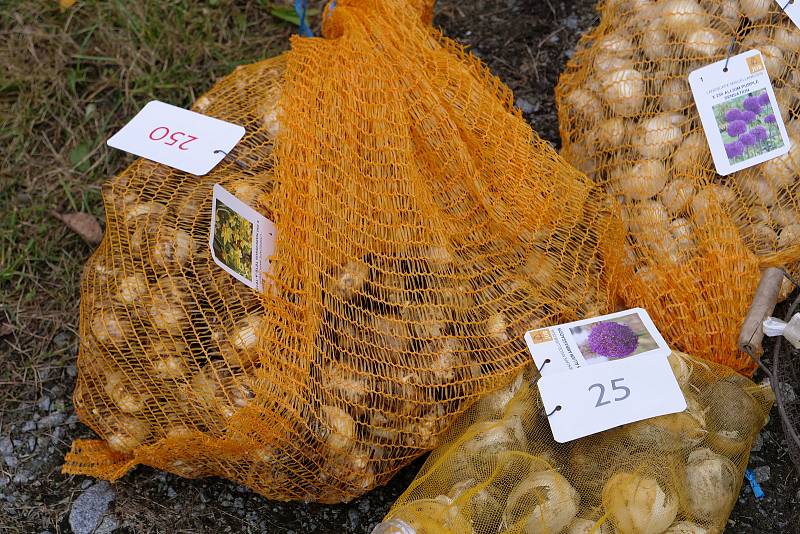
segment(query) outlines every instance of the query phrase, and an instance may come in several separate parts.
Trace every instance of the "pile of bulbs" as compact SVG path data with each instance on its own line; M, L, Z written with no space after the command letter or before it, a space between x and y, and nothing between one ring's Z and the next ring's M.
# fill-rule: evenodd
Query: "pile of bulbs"
M585 534L591 532L629 534L705 534L722 532L737 497L752 441L765 423L771 400L771 392L723 368L674 351L668 358L689 406L684 412L643 420L564 444L555 443L535 387L530 385L536 369L529 369L508 386L482 399L455 423L445 445L434 451L418 475L373 534L446 533L487 533L510 532Z

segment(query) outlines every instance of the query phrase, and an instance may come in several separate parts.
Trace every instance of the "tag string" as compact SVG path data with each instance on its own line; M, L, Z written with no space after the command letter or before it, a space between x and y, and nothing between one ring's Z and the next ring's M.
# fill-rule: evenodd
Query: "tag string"
M552 361L548 358L543 361L543 362L541 366L536 369L538 373L531 382L531 386L534 386L538 381L541 376L541 372L544 367L549 363Z
M787 2L783 5L781 9L785 11L788 6L793 3L794 3L794 0L787 0Z
M306 20L306 13L307 11L306 0L295 0L294 7L299 19L299 33L304 37L313 37L314 35L313 31L308 27Z
M246 164L235 158L231 158L237 165L243 169L247 169L248 167ZM223 159L230 157L229 153L223 150L219 149L213 151L214 154L222 153L226 156Z
M561 405L558 405L554 408L548 413L545 414L546 417L550 417L551 416L555 413L559 411L561 411L562 407Z
M734 36L728 49L724 67L722 72L728 72L728 65L736 43L736 37Z
M761 500L765 495L756 478L755 473L749 468L745 471L745 475L753 491L755 499Z
M531 381L531 386L534 386L538 381L541 376L541 372L544 367L552 361L548 358L543 361L541 366L537 368L538 373L536 377ZM543 409L542 412L547 417L551 417L555 412L561 411L562 407L561 405L557 405L556 407L552 409L549 413L545 413Z

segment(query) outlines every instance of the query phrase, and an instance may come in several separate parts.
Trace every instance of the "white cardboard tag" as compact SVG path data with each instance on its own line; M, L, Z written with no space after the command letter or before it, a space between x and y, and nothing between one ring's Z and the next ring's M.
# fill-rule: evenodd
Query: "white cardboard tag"
M798 28L800 28L800 3L796 0L788 4L788 0L774 0L778 5L787 15Z
M165 165L199 176L205 175L219 163L236 145L246 132L243 127L158 101L151 101L127 124L106 142L110 146Z
M764 162L787 153L791 146L761 53L757 50L752 50L730 57L727 63L723 60L698 69L689 74L689 82L707 139L717 172L724 176Z
M687 404L666 356L649 354L627 359L606 362L601 365L584 367L570 372L542 376L537 383L541 396L555 440L560 444L629 423L685 410Z
M213 260L224 270L249 287L261 291L263 287L264 273L268 272L270 265L269 259L274 252L277 233L274 223L238 199L219 184L215 184L213 189L211 229L209 244Z
M681 411L686 408L685 399L667 359L670 349L644 309L636 308L619 312L527 332L525 338L541 376L538 382L540 394L556 441L563 443L635 421Z
M524 337L537 367L543 376L569 371L615 359L625 358L642 354L655 354L667 357L671 351L666 342L658 331L648 313L643 308L635 308L614 313L527 332ZM595 352L588 346L594 325L610 322L628 328L631 334L636 336L635 345L628 354L623 354L623 349L619 348L614 353L615 346L606 351ZM630 341L628 347L632 346L634 342ZM622 327L623 333L627 333Z

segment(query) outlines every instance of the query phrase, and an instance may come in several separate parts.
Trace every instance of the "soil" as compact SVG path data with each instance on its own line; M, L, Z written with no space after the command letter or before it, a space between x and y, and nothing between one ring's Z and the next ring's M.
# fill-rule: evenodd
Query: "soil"
M41 388L18 400L3 415L0 424L0 455L5 463L0 473L0 530L15 532L72 532L71 524L78 526L95 522L94 532L184 532L367 533L385 515L392 503L409 484L424 459L414 462L388 484L351 503L333 506L269 501L236 484L220 479L187 480L142 466L111 486L83 477L64 477L58 474L63 457L73 439L93 435L73 414L70 397L76 375L74 338L53 339L71 352L68 365L53 365L39 371ZM580 35L596 22L595 0L480 0L469 2L442 0L437 6L435 22L449 36L469 46L515 92L517 104L538 134L558 147L558 128L553 97L555 84ZM800 517L793 516L800 505L799 481L785 450L783 432L775 410L753 451L749 465L757 473L766 496L758 501L746 482L725 532L734 533L800 533ZM15 350L0 340L0 351ZM94 498L77 499L88 494ZM101 521L92 515L99 513Z

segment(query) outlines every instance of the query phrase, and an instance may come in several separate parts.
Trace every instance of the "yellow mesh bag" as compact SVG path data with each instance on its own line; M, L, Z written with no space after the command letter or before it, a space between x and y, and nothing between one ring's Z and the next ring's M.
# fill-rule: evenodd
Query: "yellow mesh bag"
M295 38L286 55L237 69L197 101L193 109L246 127L247 134L227 158L207 176L196 177L140 159L105 186L106 237L86 266L82 286L79 375L74 397L77 412L102 440L74 442L63 471L114 479L141 463L188 477L221 476L236 480L272 499L344 502L387 480L411 460L433 447L450 422L479 396L519 371L527 359L522 333L539 324L568 321L614 308L615 253L624 239L621 222L606 193L565 162L534 133L513 107L512 93L472 57L429 27L431 1L419 2L416 10L402 0L340 0L324 21L324 38ZM213 264L208 248L212 186L217 182L277 224L277 248L263 294L250 290Z
M765 0L610 0L599 4L600 24L581 41L556 89L564 157L621 200L628 233L625 262L634 272L623 291L631 303L648 309L669 341L677 347L748 374L755 369L752 360L736 349L737 332L765 266L792 265L800 259L800 180L800 120L796 119L800 102L800 32L774 2ZM688 83L689 71L722 59L735 37L735 53L756 48L762 52L793 146L787 155L725 177L717 176ZM769 111L764 106L755 121L770 128L766 120Z
M683 412L636 422L566 444L555 443L536 388L529 383L536 368L531 367L505 387L486 396L464 413L452 426L437 449L432 452L415 479L372 534L520 533L553 534L721 534L738 496L753 439L766 421L773 399L770 388L758 386L729 368L673 351L670 361L689 405Z

